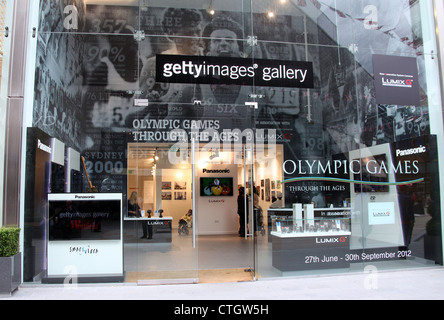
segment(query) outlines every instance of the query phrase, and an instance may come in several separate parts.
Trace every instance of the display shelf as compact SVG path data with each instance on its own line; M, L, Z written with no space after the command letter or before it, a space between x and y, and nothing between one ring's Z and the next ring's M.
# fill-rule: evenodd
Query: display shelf
M351 212L350 208L320 208L314 209L313 206L306 205L303 210L301 205L295 205L293 210L291 211L292 215L288 215L272 216L271 219L272 228L270 233L275 236L286 237L322 236L337 235L350 235L350 220Z
M151 218L145 217L136 218L134 217L125 217L124 220L127 221L148 221L153 220L166 221L173 220L173 218L171 217L161 217L163 218L157 217L149 217Z
M322 236L320 237L329 236L350 236L352 232L317 232L297 233L294 232L290 233L286 233L284 234L272 231L270 235L276 236L282 238L294 238L313 237L317 237Z
M335 208L318 208L314 209L313 205L294 204L292 209L288 209L281 212L274 211L276 215L271 216L271 228L270 233L272 245L272 264L275 269L282 271L294 271L316 269L345 268L349 268L349 262L344 258L349 250L349 245L351 233L351 209L347 207Z

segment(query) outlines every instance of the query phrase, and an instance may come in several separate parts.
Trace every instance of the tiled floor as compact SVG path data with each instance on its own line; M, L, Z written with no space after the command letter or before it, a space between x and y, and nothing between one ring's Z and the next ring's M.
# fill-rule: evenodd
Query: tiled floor
M151 243L147 240L143 240L136 244L125 244L125 270L127 274L126 281L136 283L140 280L149 280L157 278L172 279L199 278L199 282L207 282L245 281L253 278L244 270L252 267L253 261L252 242L236 235L204 236L199 237L196 248L193 248L191 236L177 236L173 233L173 243Z

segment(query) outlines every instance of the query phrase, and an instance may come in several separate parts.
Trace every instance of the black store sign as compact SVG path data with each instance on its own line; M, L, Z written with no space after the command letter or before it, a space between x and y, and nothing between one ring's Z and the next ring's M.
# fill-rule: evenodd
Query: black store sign
M271 87L314 88L313 73L313 64L308 62L256 59L197 56L173 55L156 55L156 81L166 83L211 84L223 84L228 85L233 84L237 85Z
M273 266L281 271L292 271L322 269L347 268L351 265L347 258L346 260L346 256L350 251L350 235L337 235L335 236L319 236L283 238L272 236L272 262Z
M384 55L374 55L373 60L375 82L376 98L377 104L398 105L420 106L420 90L417 63L416 58Z

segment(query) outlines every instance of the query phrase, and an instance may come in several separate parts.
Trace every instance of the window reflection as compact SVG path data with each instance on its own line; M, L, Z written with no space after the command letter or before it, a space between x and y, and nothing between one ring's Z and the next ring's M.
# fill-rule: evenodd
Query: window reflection
M316 203L318 207L329 206L350 208L351 247L358 250L398 246L411 248L418 257L438 261L439 257L431 257L422 246L425 226L436 222L439 215L438 196L432 165L433 155L429 153L419 168L425 179L412 187L387 184L415 180L404 173L374 175L382 165L396 160L396 147L414 148L425 141L433 147L433 138L428 138L430 134L430 88L437 85L427 79L421 19L420 1L397 0L345 1L254 1L250 9L243 11L238 8L242 2L225 3L215 0L208 6L182 8L178 5L152 4L147 5L93 4L78 0L76 4L78 17L77 28L66 28L64 9L59 1L41 2L37 41L33 125L79 151L86 158L86 166L93 182L101 191L124 193L126 197L146 179L144 187L155 184L155 174L145 179L131 158L130 146L135 143L138 148L160 146L168 150L175 141L169 139L172 130L180 130L180 136L189 143L193 123L199 132L209 129L233 137L233 132L255 129L276 132L275 138L281 152L279 161L266 169L256 162L259 174L252 183L258 186L264 213L272 202L272 192L282 192L284 206L289 208L295 203ZM191 84L161 83L156 80L156 54L226 57L228 63L233 58L303 61L313 62L315 88L309 89L228 85L215 78L212 84ZM416 60L421 99L419 105L379 104L376 98L373 55L407 57ZM302 177L282 173L267 177L267 169L279 171L286 160L308 164L298 172L310 172L311 163L341 163L355 160L358 167L341 174L333 170L330 176L311 172L312 177L371 182L375 184L332 183L323 181L281 182ZM378 207L375 203L390 203L389 209L396 213L395 240L378 235L395 230L381 227L367 215ZM183 201L189 206L191 198L189 189L172 193L166 190L142 205L143 209L155 211L154 202ZM245 102L258 102L258 110L245 109ZM76 189L87 188L86 183L76 182Z

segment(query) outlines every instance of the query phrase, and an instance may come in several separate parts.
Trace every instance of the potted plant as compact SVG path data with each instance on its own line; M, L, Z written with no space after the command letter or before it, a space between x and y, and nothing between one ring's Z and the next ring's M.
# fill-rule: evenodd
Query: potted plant
M0 230L0 294L10 294L17 289L21 282L21 254L19 251L19 240L20 228L14 227L2 227Z

